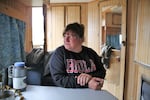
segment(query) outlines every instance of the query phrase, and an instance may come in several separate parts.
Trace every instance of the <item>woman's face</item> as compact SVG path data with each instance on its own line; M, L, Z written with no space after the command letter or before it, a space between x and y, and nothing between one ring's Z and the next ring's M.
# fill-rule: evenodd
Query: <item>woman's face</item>
M75 52L79 52L83 49L82 48L83 39L79 38L80 37L76 35L73 31L69 30L65 32L64 37L64 45L67 50Z

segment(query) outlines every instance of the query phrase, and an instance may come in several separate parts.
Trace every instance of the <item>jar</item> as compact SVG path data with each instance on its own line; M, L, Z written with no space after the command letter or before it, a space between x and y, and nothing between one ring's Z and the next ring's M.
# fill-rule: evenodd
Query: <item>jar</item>
M12 73L13 79L13 88L18 90L25 91L27 86L26 80L27 78L26 72L27 73L26 69L25 64L24 62L15 62L13 68L13 75Z

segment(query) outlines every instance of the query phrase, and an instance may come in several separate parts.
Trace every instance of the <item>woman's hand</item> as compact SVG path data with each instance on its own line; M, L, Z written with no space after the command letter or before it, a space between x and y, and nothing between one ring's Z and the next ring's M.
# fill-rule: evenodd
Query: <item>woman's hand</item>
M104 79L103 79L97 77L93 77L88 83L88 87L95 90L101 90L102 86L103 88Z
M81 73L77 78L77 83L81 85L82 86L87 85L85 84L89 84L88 83L92 77L91 75L85 73Z

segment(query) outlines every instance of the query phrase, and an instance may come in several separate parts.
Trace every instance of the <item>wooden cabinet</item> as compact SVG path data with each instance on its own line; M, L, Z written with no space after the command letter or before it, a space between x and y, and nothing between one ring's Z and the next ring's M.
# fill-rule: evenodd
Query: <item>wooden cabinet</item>
M66 21L66 25L73 22L77 22L80 23L81 21L81 14L80 16L81 12L81 7L79 6L67 6L66 9L66 17L65 15L66 19L65 17Z
M104 17L105 16L104 20L105 20L103 25L102 28L102 43L105 44L106 42L107 35L116 35L121 34L121 16L122 18L121 14L117 13L116 13L109 12L105 13Z
M113 34L111 35L116 34L120 34L121 32L121 28L119 27L110 27L106 26L105 30L106 28L106 31L107 34Z
M112 13L108 12L110 13L106 13L106 23L105 27L106 31L106 34L120 34L121 32L121 14L117 13Z
M49 26L47 26L51 29L50 30L47 37L48 41L50 41L47 47L48 47L48 50L53 50L57 48L59 46L63 44L63 38L62 34L66 25L70 24L68 23L76 22L81 23L81 6L79 5L70 5L72 6L68 5L54 5L56 6L51 6L48 13L49 13L49 18L51 18L49 22ZM57 40L59 41L56 41Z
M51 7L51 19L50 30L51 28L50 36L47 37L50 37L50 42L47 43L51 43L47 46L49 47L53 50L57 47L63 44L63 40L62 35L64 28L65 24L64 26L65 22L65 19L64 21L65 17L65 12L64 14L65 10L65 7L63 6L59 6L55 7ZM56 41L57 40L59 41Z
M117 13L112 13L108 12L110 13L106 13L106 26L109 27L121 27L121 14Z

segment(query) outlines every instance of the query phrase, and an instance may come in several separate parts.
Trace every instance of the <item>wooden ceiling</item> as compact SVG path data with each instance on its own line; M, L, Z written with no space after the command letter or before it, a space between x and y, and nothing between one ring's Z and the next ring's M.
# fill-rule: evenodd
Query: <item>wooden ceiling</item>
M17 1L21 2L27 6L37 7L42 6L44 2L53 3L72 3L83 2L87 2L96 1L94 0L19 0ZM122 11L122 7L120 6L121 7L115 6L107 6L109 7L104 7L103 10L103 12L112 12L121 13ZM104 0L98 0L101 1L106 1Z
M93 0L50 0L51 3L67 3L65 2L69 3L73 3L76 2L74 3L79 2L86 2L95 1Z
M17 0L20 2L26 5L27 6L42 6L44 0Z
M42 6L43 2L57 3L73 3L82 2L86 2L95 1L93 0L18 0L18 1L23 3L24 4L28 6Z

